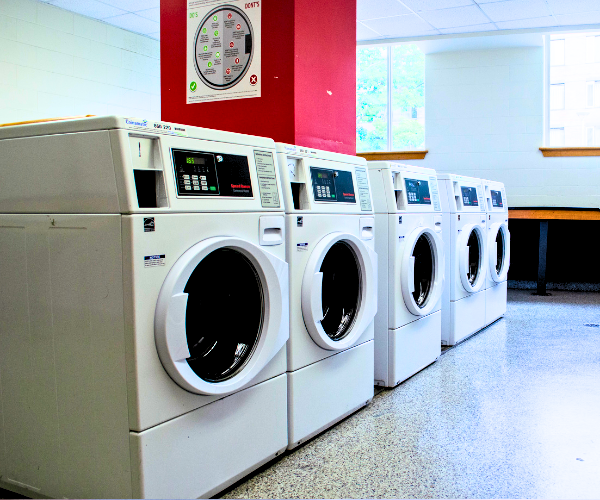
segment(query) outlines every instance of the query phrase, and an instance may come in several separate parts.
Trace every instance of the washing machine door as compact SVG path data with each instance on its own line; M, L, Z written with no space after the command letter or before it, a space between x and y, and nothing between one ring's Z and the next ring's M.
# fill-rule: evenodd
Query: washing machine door
M231 393L247 385L284 345L289 335L288 267L286 262L262 250L256 245L236 237L213 237L202 241L187 250L177 261L169 272L160 291L155 313L155 340L160 360L170 376L179 386L193 393L209 395L223 395Z
M489 269L492 280L498 283L507 280L507 274L510 264L510 234L506 222L501 223L495 223L490 226L488 235Z
M484 283L485 277L484 256L485 258L484 234L480 226L475 224L468 224L463 227L458 240L458 247L459 269L461 281L465 290L471 293L475 293L481 289Z
M308 261L303 278L301 297L301 304L305 325L313 341L322 348L330 350L341 350L352 346L358 339L373 319L376 312L377 296L377 255L358 238L348 233L335 232L326 236L317 244Z
M444 269L443 242L435 231L428 227L420 227L415 230L406 238L402 257L401 278L402 291L405 305L413 315L424 316L430 313L439 301L443 289Z

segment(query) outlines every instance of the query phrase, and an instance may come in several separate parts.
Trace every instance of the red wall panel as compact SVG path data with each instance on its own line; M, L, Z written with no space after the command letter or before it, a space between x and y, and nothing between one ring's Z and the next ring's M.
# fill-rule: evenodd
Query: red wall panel
M261 97L186 105L186 0L161 0L161 97L162 119L166 121L269 137L278 141L355 155L355 50L356 0L262 0L262 82Z

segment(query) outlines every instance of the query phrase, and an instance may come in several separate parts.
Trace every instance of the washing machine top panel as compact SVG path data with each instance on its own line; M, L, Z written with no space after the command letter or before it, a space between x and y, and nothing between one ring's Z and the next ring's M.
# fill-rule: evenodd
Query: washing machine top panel
M482 180L485 195L486 205L486 211L489 213L508 213L508 206L504 184L502 182L486 180Z
M436 172L432 169L390 162L369 162L369 170L376 213L415 213L442 212Z
M154 212L246 212L283 211L274 142L269 139L168 123L115 117L101 117L0 128L0 154L9 161L0 190L0 212L125 213Z
M485 212L486 208L483 184L481 179L477 178L452 174L438 174L438 179L441 186L440 191L443 211L453 213Z
M369 180L365 159L359 157L300 147L277 142L277 154L283 188L284 205L287 213L293 213L362 214L374 213Z

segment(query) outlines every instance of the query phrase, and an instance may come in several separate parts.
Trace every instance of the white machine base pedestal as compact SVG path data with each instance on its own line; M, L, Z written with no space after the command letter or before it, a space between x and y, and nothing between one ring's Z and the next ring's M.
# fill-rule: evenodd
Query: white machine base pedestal
M286 374L276 377L207 405L168 422L139 433L131 432L130 437L133 484L133 498L208 498L229 486L270 460L287 448L287 440L285 406L279 402L286 399Z
M370 340L364 343L341 352L293 372L288 372L288 428L289 440L288 449L292 449L369 403L374 394L373 378L374 362L374 341Z
M389 372L387 381L376 381L376 385L382 385L386 387L394 387L437 360L441 353L441 311L437 311L397 329L389 330Z
M481 290L460 300L450 302L450 320L449 324L442 324L442 345L454 345L485 327L485 291Z
M485 325L491 324L506 313L507 305L507 280L485 290L486 303L485 310Z

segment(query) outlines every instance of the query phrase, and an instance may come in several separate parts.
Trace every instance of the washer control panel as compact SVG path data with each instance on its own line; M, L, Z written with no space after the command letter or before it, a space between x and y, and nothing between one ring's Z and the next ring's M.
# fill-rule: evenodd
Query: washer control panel
M461 186L461 189L463 206L469 206L478 207L479 203L477 190L475 187L471 187Z
M502 191L490 190L491 194L492 206L495 208L502 208L503 206Z
M253 197L248 158L244 156L208 152L172 149L172 153L178 197L201 196Z
M334 170L310 167L314 199L316 201L355 203L356 203L356 196L351 172L342 170Z
M412 204L431 205L431 199L428 181L415 179L405 178L405 182L407 199L407 204Z

